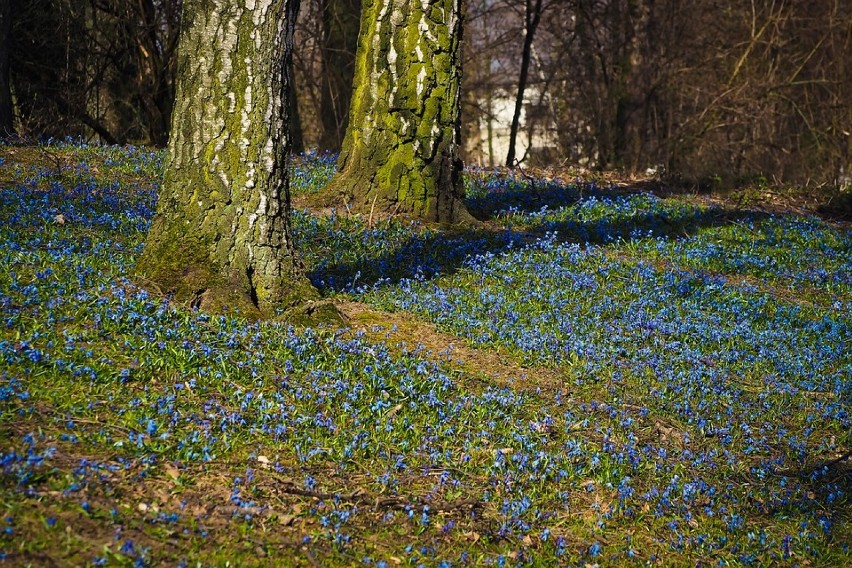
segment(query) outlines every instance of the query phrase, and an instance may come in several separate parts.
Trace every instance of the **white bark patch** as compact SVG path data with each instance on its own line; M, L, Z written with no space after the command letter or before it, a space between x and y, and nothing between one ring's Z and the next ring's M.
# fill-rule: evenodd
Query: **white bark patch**
M370 92L371 100L375 101L377 98L377 86L379 83L379 77L384 66L380 64L378 57L381 40L383 24L391 6L392 0L383 0L381 7L376 20L376 25L372 40L372 47L371 51L375 58L372 62L372 68L370 71ZM368 138L365 138L365 142L369 143ZM369 133L364 133L369 137Z
M438 123L438 117L436 117L431 129L430 133L428 153L430 156L434 155L436 148L437 141L441 133L441 129Z
M457 37L458 31L458 27L461 11L461 0L455 0L452 5L450 17L448 24L449 31L453 36Z
M265 22L267 18L267 14L272 4L273 0L260 0L259 4L256 0L247 0L246 7L253 12L253 22L255 30L259 29ZM255 47L259 50L262 46L262 34L253 31L250 38L254 39ZM251 3L251 7L249 9L249 2Z
M417 76L416 92L419 98L422 93L425 87L425 82L427 74L425 66L421 66Z
M390 106L394 106L395 97L398 87L398 79L396 65L398 57L393 41L392 37L387 57L388 67L391 77L390 81L391 85L391 90L389 98L389 102Z
M255 164L251 161L248 166L248 170L246 176L245 187L248 189L253 189L255 186L255 175L256 173L255 168Z
M438 43L435 36L432 32L431 28L427 20L427 15L430 11L429 0L421 0L421 18L418 24L418 30L420 33L421 38L425 38L434 43Z
M265 220L266 216L268 199L266 195L263 191L259 191L259 203L256 211L249 216L249 228L253 227L257 219L260 218ZM265 222L261 222L261 230L264 234L266 231L266 227Z
M273 149L274 151L274 146L273 141L270 136L267 140L263 150L263 155L262 155L266 171L271 174L274 170L275 163Z
M235 19L231 17L226 23L221 32L218 43L222 54L221 66L217 77L221 85L226 85L233 70L232 57L238 41L237 24ZM219 20L219 15L215 7L213 13L208 25L214 27ZM206 33L204 37L218 37L214 29Z
M251 113L253 109L252 91L253 71L249 63L246 63L247 83L244 93L243 106L241 116L241 138L240 143L243 148L248 147L249 141L248 136L251 126Z

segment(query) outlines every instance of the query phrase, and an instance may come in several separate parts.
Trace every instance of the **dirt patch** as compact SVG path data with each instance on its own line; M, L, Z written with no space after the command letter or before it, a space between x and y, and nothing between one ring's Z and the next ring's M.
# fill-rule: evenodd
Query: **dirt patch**
M470 346L465 339L440 331L432 324L422 321L412 314L405 312L387 312L376 310L365 304L357 302L345 302L336 305L353 331L361 331L371 340L385 342L389 347L409 352L418 352L447 369L462 370L469 387L481 389L490 386L510 387L517 390L534 389L557 389L561 387L563 379L558 369L539 366L524 366L502 348L478 349Z

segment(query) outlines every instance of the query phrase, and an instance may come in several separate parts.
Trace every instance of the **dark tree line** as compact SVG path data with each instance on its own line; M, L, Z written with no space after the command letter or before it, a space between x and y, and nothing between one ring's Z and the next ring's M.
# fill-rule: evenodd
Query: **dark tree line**
M94 134L107 143L142 142L163 145L168 137L169 118L174 97L175 56L179 32L180 2L173 0L10 0L4 3L11 15L9 34L0 36L0 72L4 54L9 58L9 85L0 84L0 100L10 100L15 121L2 123L5 130L16 130L21 136L64 136L70 134Z
M501 164L507 157L496 152L500 124L493 120L501 102L518 93L518 78L526 79L525 120L517 136L532 142L516 158L637 172L652 166L693 178L716 176L738 179L761 175L781 181L847 183L852 159L852 4L847 0L816 2L795 0L566 0L543 3L541 23L536 27L536 3L511 0L471 0L468 13L465 114L470 143L468 158Z
M852 156L852 7L849 0L806 1L802 0L466 0L462 105L463 145L467 161L483 163L563 164L637 172L652 167L694 178L717 176L738 179L761 175L781 181L837 182L849 177ZM165 144L175 91L176 52L181 0L11 0L0 3L0 129L29 137L80 134L108 142ZM351 103L355 55L362 0L303 0L297 25L290 82L295 85L290 106L292 148L341 149Z

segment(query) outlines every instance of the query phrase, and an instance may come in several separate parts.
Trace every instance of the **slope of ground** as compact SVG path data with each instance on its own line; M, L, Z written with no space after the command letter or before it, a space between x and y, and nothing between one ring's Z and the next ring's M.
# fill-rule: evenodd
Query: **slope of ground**
M470 171L467 202L484 223L459 233L404 222L349 216L345 211L295 212L294 224L311 278L349 319L347 328L294 329L282 323L248 323L238 316L212 317L171 305L127 280L154 210L163 155L142 149L61 144L42 147L0 146L0 486L4 507L0 554L10 565L266 565L270 566L703 565L841 566L849 563L852 420L852 236L846 227L813 217L690 196L655 195L605 183ZM294 165L293 188L298 195L317 189L330 175L331 159L311 157Z

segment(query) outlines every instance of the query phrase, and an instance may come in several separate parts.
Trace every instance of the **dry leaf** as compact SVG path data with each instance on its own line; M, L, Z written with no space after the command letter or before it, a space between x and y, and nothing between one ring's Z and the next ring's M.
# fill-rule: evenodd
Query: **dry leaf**
M172 464L168 463L164 465L164 469L167 475L175 481L179 478L180 474L179 469Z

